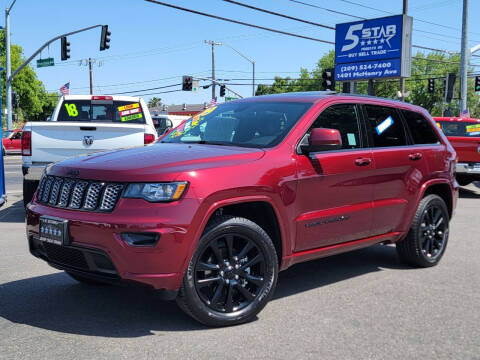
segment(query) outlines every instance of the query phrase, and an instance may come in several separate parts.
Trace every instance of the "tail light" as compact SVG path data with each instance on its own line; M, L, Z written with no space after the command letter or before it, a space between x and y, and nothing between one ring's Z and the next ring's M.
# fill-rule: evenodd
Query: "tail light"
M91 100L113 100L113 97L111 96L93 96L92 95Z
M154 142L155 140L155 138L153 134L149 134L145 133L144 136L144 145L146 145Z
M31 131L23 131L21 139L21 145L22 155L25 156L30 156L32 155L31 140Z

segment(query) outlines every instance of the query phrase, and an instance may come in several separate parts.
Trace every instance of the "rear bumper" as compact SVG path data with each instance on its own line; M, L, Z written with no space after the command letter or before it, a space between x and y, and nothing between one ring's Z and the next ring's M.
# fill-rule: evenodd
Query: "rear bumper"
M480 177L480 163L457 163L456 168L456 172L457 174L468 175L479 175Z
M39 163L41 164L36 164L22 165L22 172L25 180L38 181L40 180L43 173L45 169L50 163Z

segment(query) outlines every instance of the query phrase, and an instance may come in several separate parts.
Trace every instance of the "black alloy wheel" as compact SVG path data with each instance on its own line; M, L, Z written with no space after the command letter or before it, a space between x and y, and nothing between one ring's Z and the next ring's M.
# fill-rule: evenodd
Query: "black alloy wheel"
M443 199L437 195L432 194L426 196L421 200L415 215L410 229L406 237L402 240L396 243L397 253L402 261L411 265L422 267L428 267L436 265L440 260L445 252L448 241L449 231L449 213L446 205Z
M230 216L218 216L206 229L189 264L176 302L186 313L204 324L211 326L225 326L237 324L252 320L271 298L276 284L278 273L278 260L274 245L265 231L259 226L248 219Z
M424 256L429 259L434 260L442 254L446 242L446 238L448 235L448 221L444 216L441 207L434 204L426 208L423 213L420 230L421 250Z
M239 233L222 234L211 240L203 250L195 267L195 288L201 300L210 308L220 312L229 313L240 310L251 304L260 292L264 284L265 265L265 258L261 250L253 241Z

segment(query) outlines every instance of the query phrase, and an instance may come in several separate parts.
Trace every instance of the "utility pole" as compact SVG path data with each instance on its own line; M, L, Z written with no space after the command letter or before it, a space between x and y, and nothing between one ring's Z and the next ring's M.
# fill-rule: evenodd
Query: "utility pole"
M459 104L460 116L463 111L467 109L467 70L469 58L471 51L467 48L468 44L468 22L469 4L469 0L463 0L462 32L461 47L460 79L460 97Z
M89 71L90 87L90 95L94 94L93 93L93 75L92 64L92 60L90 57L88 60L89 67Z
M204 42L209 45L211 45L212 53L212 95L212 99L215 99L215 55L215 45L221 45L221 43L218 43L214 41L209 40L205 40Z
M10 6L10 7L6 8L5 13L5 39L6 45L5 43L6 51L6 99L7 121L7 129L11 131L13 127L12 120L13 111L12 108L12 92L11 85L12 79L10 79L11 73L11 66L10 43L10 12L16 1L14 0Z
M405 79L406 78L402 77L400 79L400 84L401 100L404 101L405 101ZM408 0L403 0L403 14L406 15L407 15L408 11Z

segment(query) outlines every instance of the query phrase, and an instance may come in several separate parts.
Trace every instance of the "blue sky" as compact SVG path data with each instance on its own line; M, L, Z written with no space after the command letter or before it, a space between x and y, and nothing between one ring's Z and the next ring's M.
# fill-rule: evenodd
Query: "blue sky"
M112 34L110 50L99 52L100 28L68 37L71 44L71 60L60 62L60 40L42 52L42 57L54 57L56 66L34 69L47 90L54 91L70 79L73 94L89 93L89 81L88 66L79 65L80 60L90 57L95 58L99 64L94 66L94 92L107 94L153 88L180 83L183 74L205 77L211 76L211 50L203 40L213 40L227 43L256 61L257 78L270 79L276 75L296 77L301 66L311 70L322 55L333 49L332 45L271 33L176 10L139 0L41 0L17 0L11 14L11 42L23 46L25 56L29 56L44 42L59 34L96 24L108 24ZM460 51L462 0L409 0L409 15L414 17L413 44L454 51ZM243 21L331 41L334 41L334 31L285 19L244 8L218 0L163 0L173 4ZM374 18L402 12L402 0L350 0L370 8L355 5L346 0L302 0L304 2L366 18ZM332 13L287 0L237 1L328 25L356 20L351 17ZM251 77L251 64L226 46L217 46L216 51L217 79L243 79ZM211 89L202 90L198 93L178 92L144 96L147 100L153 96L161 97L165 104L198 103L211 100ZM476 14L480 14L480 1L470 0L470 46L480 43L480 22L474 20ZM231 86L244 97L252 94L251 86ZM0 0L4 8L13 0ZM179 88L172 87L158 90L159 92ZM436 23L444 26L432 25L419 20ZM249 81L231 80L236 83ZM260 80L265 84L272 81Z

